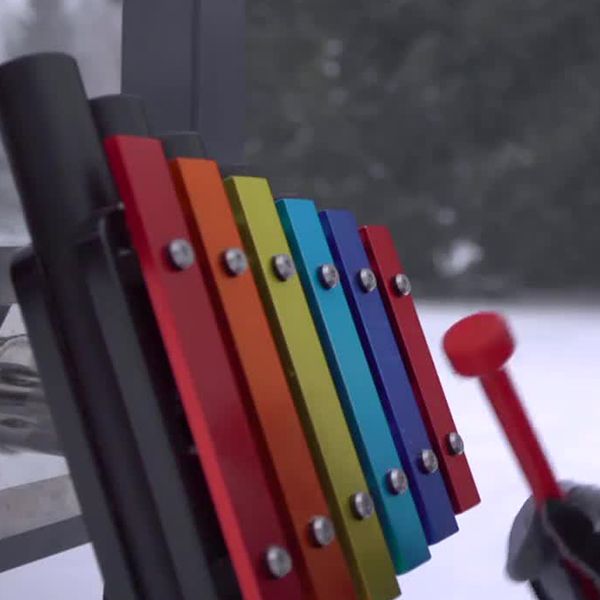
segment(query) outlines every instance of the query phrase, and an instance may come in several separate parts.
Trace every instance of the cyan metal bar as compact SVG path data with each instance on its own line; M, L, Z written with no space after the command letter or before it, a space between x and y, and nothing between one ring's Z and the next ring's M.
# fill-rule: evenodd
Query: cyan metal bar
M397 573L403 573L427 561L430 555L422 526L391 434L349 306L323 232L315 204L310 200L281 199L276 204L326 355L371 493L374 500Z

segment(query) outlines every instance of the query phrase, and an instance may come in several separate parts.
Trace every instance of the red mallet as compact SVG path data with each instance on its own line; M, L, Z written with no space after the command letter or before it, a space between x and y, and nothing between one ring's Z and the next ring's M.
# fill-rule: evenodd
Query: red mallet
M531 488L538 505L551 498L561 498L563 494L508 374L505 369L505 364L514 352L515 344L507 324L502 317L494 313L478 313L460 321L450 328L444 338L444 349L455 371L461 375L479 378L510 443Z
M478 377L505 432L507 438L528 481L537 504L541 506L546 500L563 498L564 494L559 485L521 402L504 366L514 352L515 344L507 323L501 316L495 313L478 313L460 321L450 328L444 337L443 347L456 372L463 376ZM590 600L597 600L600 595L589 579L579 572L571 565L566 566L577 577L586 598Z

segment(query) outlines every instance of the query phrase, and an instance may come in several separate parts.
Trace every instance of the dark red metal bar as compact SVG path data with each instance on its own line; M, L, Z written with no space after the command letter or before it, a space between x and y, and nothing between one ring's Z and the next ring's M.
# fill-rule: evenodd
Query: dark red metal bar
M384 226L361 227L361 235L373 269L378 278L386 309L408 371L412 386L442 471L455 513L462 513L480 502L478 491L464 451L461 438L457 438L458 432L433 361L414 303L404 268L397 253L390 231ZM405 280L407 287L401 289L398 284Z

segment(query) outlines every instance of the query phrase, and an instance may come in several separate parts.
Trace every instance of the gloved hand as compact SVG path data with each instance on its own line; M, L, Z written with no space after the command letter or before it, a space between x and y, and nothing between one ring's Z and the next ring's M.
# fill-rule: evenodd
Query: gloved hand
M516 581L529 581L538 598L542 600L584 600L580 587L563 566L563 562L567 561L576 566L591 579L600 591L600 533L596 530L600 529L600 488L565 484L563 488L567 494L565 500L550 500L538 511L532 498L528 499L515 519L510 535L507 568L508 577Z

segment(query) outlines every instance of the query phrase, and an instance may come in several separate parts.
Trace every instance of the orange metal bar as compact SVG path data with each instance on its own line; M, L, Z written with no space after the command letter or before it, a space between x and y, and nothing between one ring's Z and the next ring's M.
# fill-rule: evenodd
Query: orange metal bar
M224 259L226 250L243 250L243 246L216 162L197 158L175 158L169 162L194 245L204 268L223 332L238 362L238 370L247 387L251 408L262 432L265 449L273 468L274 482L281 492L283 516L297 544L295 555L300 557L304 574L312 589L314 599L324 600L356 598L351 576L340 545L336 538L324 547L318 544L313 534L314 518L325 517L331 523L330 514L272 335L251 270L247 267L239 276L228 271Z

